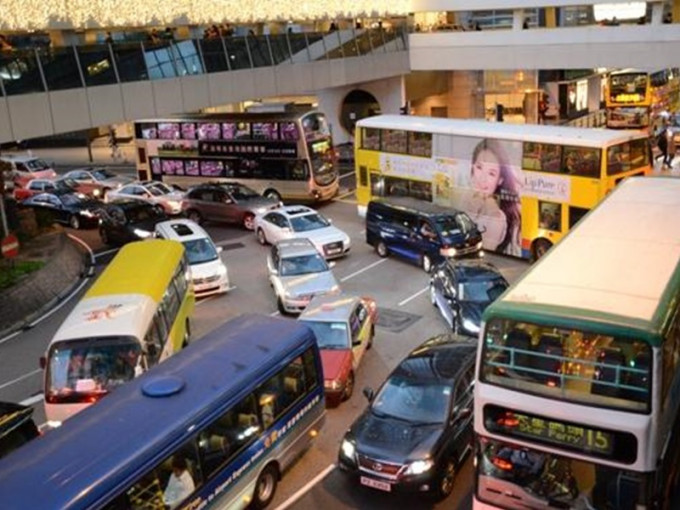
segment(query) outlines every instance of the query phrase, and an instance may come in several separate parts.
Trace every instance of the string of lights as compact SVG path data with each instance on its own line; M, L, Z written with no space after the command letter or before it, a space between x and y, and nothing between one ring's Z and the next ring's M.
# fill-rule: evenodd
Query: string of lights
M409 11L410 0L216 0L174 0L161 2L146 0L0 0L0 30L74 29L120 27L182 25L199 25L223 22L244 23L271 21L339 19L361 17L378 17L390 15L404 15Z

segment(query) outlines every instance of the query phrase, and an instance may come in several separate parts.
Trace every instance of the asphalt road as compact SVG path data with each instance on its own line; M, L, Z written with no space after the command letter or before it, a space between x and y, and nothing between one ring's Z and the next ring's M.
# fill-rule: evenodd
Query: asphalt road
M350 254L337 262L334 270L344 292L375 297L381 316L372 350L368 352L357 374L357 389L351 399L338 408L329 410L325 427L314 445L286 475L279 486L272 508L284 508L337 510L349 508L386 509L404 505L410 509L449 508L471 508L472 467L469 460L458 475L456 491L444 502L436 505L422 495L407 497L385 494L355 485L334 468L340 441L345 430L366 405L361 389L367 386L377 388L392 368L412 349L431 336L446 331L446 323L430 303L427 291L428 278L420 268L394 258L381 259L365 242L364 227L353 202L353 175L346 175L340 183L343 189L337 199L320 207L321 212L350 235L353 244ZM277 315L275 299L266 277L265 264L267 249L259 245L253 233L222 225L209 223L205 226L216 242L224 248L222 256L228 267L233 288L228 294L199 301L192 322L193 338L199 338L224 322L246 311ZM0 400L32 402L38 424L44 421L41 397L41 372L38 362L53 334L77 301L78 294L50 316L31 329L0 343ZM492 255L487 256L512 283L529 266L525 261ZM96 230L74 232L94 249L100 269L115 254L102 246Z

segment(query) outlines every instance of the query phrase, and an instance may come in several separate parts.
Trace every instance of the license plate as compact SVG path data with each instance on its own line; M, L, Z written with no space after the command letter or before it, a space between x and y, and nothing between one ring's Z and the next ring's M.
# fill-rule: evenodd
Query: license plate
M373 488L388 492L391 492L391 484L389 483L376 480L367 477L361 476L360 479L360 484Z
M328 249L327 252L329 254L336 254L341 252L342 250L339 248Z

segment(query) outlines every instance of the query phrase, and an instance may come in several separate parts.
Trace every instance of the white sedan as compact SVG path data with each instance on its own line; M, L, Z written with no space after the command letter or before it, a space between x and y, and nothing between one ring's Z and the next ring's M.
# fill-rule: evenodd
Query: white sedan
M351 247L350 237L343 231L332 225L330 221L313 209L300 205L292 205L278 208L256 216L254 222L254 229L261 245L273 244L280 240L296 238L307 238L313 243L319 252L327 259L340 257L348 253Z
M132 199L139 200L154 204L160 205L168 215L178 215L181 211L181 203L184 193L173 188L161 182L155 181L143 181L125 185L118 189L109 191L106 196L106 201L110 202L123 199Z

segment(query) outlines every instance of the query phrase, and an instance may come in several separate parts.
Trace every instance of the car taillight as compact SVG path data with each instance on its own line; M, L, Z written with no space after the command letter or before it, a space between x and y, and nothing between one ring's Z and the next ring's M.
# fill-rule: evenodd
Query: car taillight
M497 457L495 457L492 462L493 462L494 466L495 466L500 469L505 471L509 471L513 469L513 464L510 462L504 459Z

